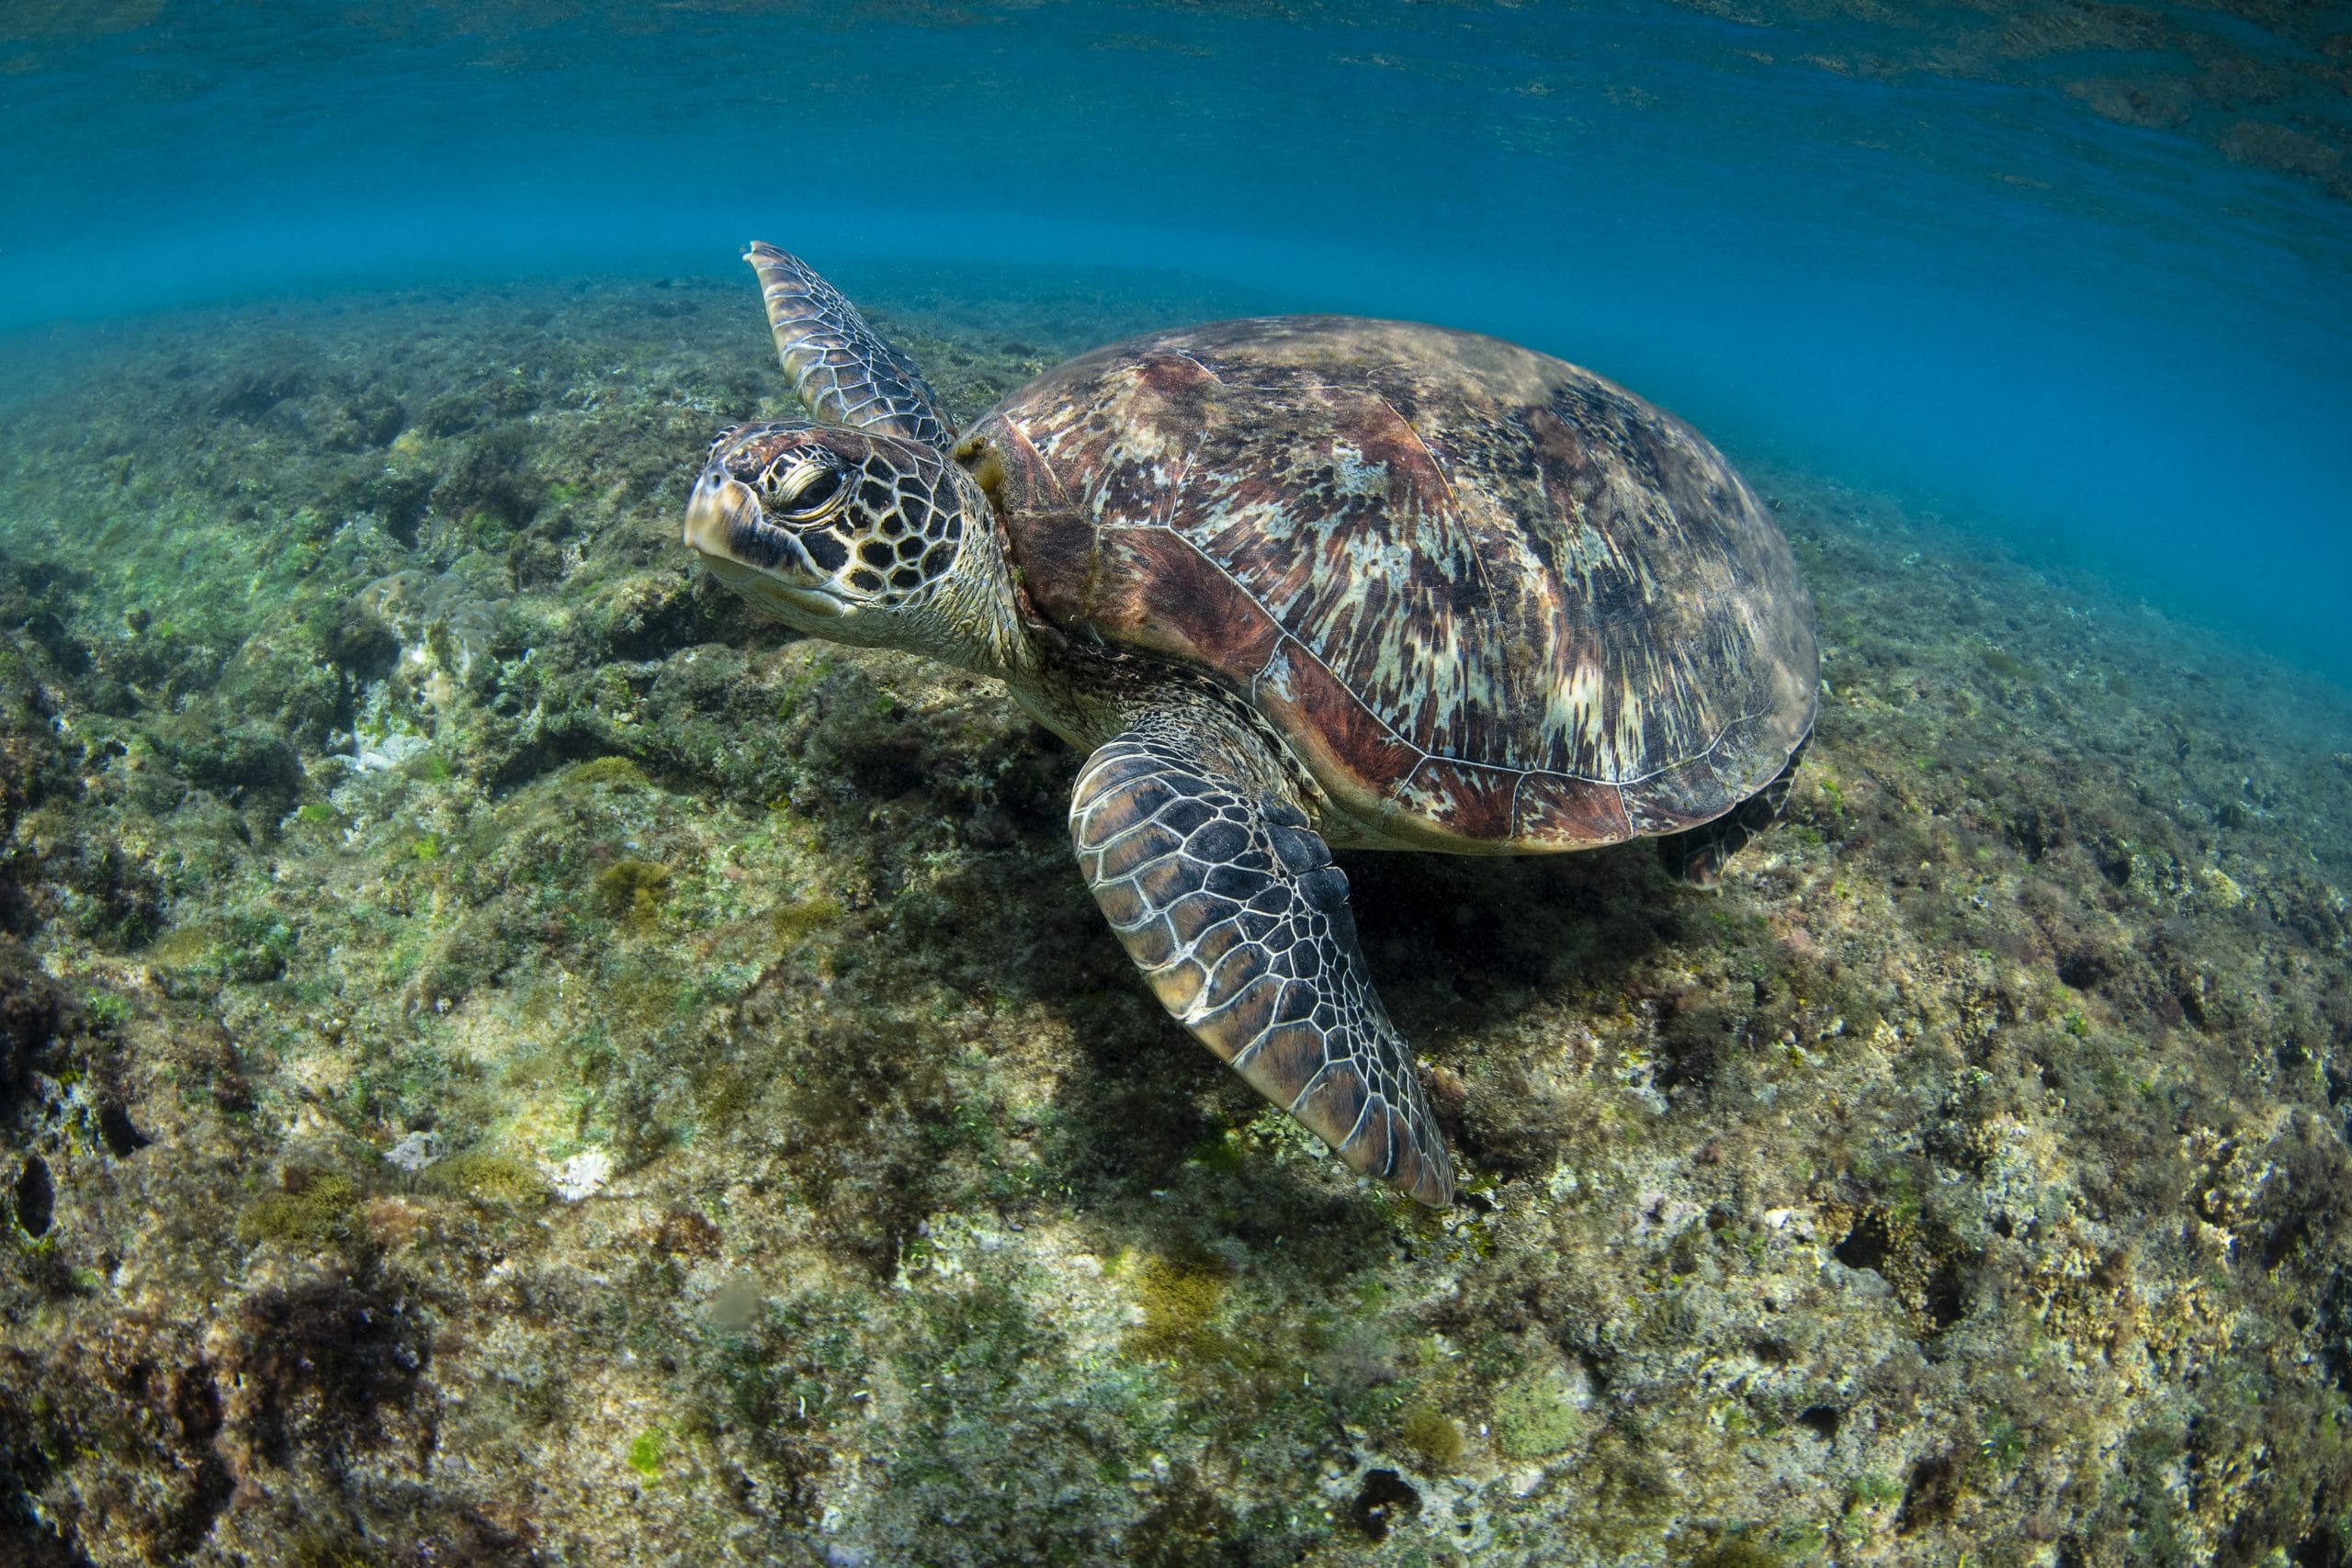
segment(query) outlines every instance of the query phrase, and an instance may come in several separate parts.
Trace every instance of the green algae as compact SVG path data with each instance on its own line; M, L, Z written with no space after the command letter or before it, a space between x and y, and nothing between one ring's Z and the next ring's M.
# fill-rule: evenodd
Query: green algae
M1523 1375L1505 1386L1495 1397L1492 1423L1496 1444L1503 1453L1518 1459L1540 1459L1564 1451L1574 1443L1585 1426L1570 1400L1567 1385L1555 1371L1545 1369Z
M662 898L672 882L671 869L657 863L626 857L605 867L595 875L594 884L599 903L606 912L643 922L659 918Z
M652 1427L640 1433L631 1440L624 1456L625 1461L630 1469L647 1480L658 1479L663 1472L663 1458L669 1444L668 1433L659 1427Z
M1227 1359L1236 1348L1231 1339L1212 1326L1225 1301L1231 1272L1216 1259L1198 1255L1173 1257L1153 1254L1121 1270L1131 1281L1141 1320L1125 1337L1125 1348L1131 1355L1202 1364Z
M1418 1402L1407 1405L1395 1418L1396 1442L1418 1460L1424 1470L1436 1475L1455 1470L1464 1457L1465 1443L1460 1424L1431 1404Z
M530 1165L514 1157L488 1151L469 1150L437 1161L425 1170L423 1179L427 1186L456 1193L484 1206L528 1210L544 1206L552 1200L546 1176Z
M1781 1529L1755 1533L1743 1530L1711 1543L1686 1560L1689 1568L1791 1568L1817 1555L1823 1543L1814 1526L1798 1526L1785 1535Z
M236 1234L242 1241L322 1246L348 1235L360 1194L353 1179L338 1172L290 1168L281 1175L278 1187L250 1201L237 1216Z
M567 778L571 784L585 788L602 787L617 791L640 791L650 787L649 781L636 762L627 757L606 756L582 762L570 770Z
M1991 673L2005 680L2020 681L2030 678L2033 673L2031 667L2024 660L2003 649L1989 645L1980 649L1977 654L1978 661Z
M837 899L821 895L778 905L768 918L776 938L786 944L797 945L840 923L844 911Z

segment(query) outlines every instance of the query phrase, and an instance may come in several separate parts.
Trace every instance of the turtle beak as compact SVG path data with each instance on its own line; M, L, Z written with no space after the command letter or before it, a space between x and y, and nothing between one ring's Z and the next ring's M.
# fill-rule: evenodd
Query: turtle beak
M684 541L705 557L731 561L740 559L731 543L739 535L749 537L758 527L762 510L752 491L715 464L703 471L689 500L684 529Z
M768 525L757 494L717 463L704 469L689 500L683 532L684 542L694 548L715 578L756 604L796 623L837 620L848 613L848 606L826 588L829 579L788 531Z

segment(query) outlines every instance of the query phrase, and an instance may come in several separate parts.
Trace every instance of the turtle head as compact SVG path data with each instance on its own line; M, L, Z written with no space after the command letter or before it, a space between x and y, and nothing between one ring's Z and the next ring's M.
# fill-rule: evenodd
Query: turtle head
M688 506L683 536L718 580L798 630L841 642L908 648L989 673L1003 673L1026 660L1012 579L989 498L969 473L922 442L839 426L785 421L738 426L715 442Z

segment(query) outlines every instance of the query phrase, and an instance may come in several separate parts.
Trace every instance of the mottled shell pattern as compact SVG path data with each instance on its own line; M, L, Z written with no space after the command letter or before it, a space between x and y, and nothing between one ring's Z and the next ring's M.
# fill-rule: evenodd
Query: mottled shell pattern
M1228 321L1115 344L1067 364L1016 394L972 431L1002 458L997 497L1027 593L1039 614L1065 628L1197 666L1251 701L1278 728L1329 796L1324 833L1335 842L1478 852L1569 850L1689 829L1722 815L1779 775L1814 725L1819 675L1810 601L1781 534L1719 453L1688 425L1594 374L1497 339L1429 326L1331 316Z

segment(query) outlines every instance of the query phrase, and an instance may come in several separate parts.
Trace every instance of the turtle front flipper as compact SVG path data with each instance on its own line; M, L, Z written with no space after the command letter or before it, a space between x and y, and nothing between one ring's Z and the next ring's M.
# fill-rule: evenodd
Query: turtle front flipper
M1697 887L1713 887L1732 854L1780 819L1807 742L1801 740L1784 768L1772 781L1724 815L1696 828L1657 839L1660 858L1668 874Z
M1410 1053L1373 989L1348 905L1346 878L1285 788L1264 782L1280 776L1261 741L1180 714L1148 719L1097 749L1078 777L1070 821L1080 868L1114 931L1170 1013L1268 1099L1332 1146L1352 1169L1382 1179L1431 1208L1451 1203L1454 1179L1445 1145L1414 1071Z
M910 359L881 338L841 293L797 257L763 243L753 243L744 256L756 270L779 356L799 400L817 421L918 440L944 453L954 439L954 428L942 411L939 399Z

